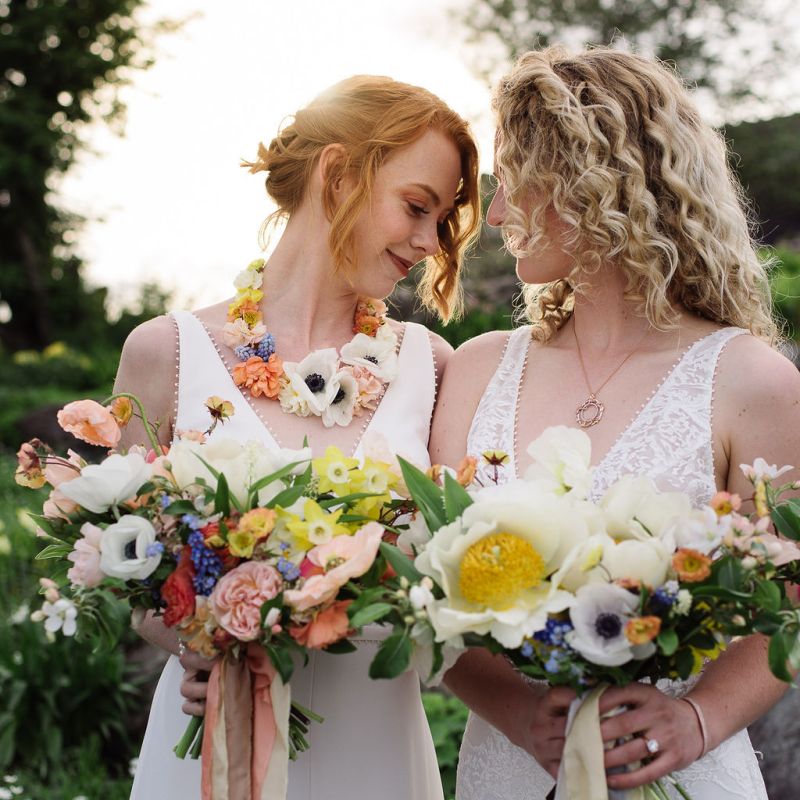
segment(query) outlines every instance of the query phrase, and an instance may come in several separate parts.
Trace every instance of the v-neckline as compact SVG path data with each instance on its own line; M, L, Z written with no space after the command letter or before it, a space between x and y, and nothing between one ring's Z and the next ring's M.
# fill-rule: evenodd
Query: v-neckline
M193 312L188 312L193 319L200 325L226 373L231 387L237 393L252 415L262 431L270 439L276 450L286 449L265 418L260 414L249 396L244 393L238 385L234 382L228 361L222 352L217 341L208 328L204 321ZM384 388L375 407L370 413L348 454L351 458L355 457L365 436L372 426L387 396L397 382L397 377L393 381L383 384ZM403 321L400 325L399 341L396 346L398 373L399 378L401 356L406 339L407 323Z
M590 466L592 473L597 475L616 449L620 447L623 440L630 430L635 426L646 410L655 400L670 379L695 348L703 342L721 332L727 328L719 328L706 334L705 334L687 346L664 374L661 379L631 418L627 424L618 434L610 446L599 461ZM518 432L516 424L513 431L514 465L514 477L520 479L518 440ZM525 370L523 370L518 381L515 408L515 419L519 418L520 397ZM524 358L527 363L531 343L530 341Z

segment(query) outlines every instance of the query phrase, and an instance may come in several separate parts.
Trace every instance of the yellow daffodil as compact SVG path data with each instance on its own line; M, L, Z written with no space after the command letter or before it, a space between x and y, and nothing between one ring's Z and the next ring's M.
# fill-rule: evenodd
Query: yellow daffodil
M344 510L327 511L312 499L307 499L304 505L303 513L304 519L295 518L287 521L286 527L293 536L295 547L302 550L307 550L314 546L327 543L336 536L350 534L351 532L347 526L337 521Z
M324 457L312 459L312 467L319 480L319 493L332 492L339 496L351 493L354 485L359 486L362 481L362 474L358 467L358 460L354 458L346 458L338 447L330 446L326 449Z

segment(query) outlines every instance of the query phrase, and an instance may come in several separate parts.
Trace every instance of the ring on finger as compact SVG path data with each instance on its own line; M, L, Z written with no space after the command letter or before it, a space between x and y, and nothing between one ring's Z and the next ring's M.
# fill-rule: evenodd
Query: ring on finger
M648 738L645 743L647 751L651 755L656 755L660 750L660 744L657 739L653 738Z

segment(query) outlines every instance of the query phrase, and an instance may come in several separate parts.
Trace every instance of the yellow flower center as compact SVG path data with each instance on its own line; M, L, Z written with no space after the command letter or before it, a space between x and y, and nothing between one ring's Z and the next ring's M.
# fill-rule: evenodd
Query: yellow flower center
M469 547L461 562L459 573L459 588L463 597L470 602L500 610L511 607L522 591L535 587L543 580L545 572L545 564L541 556L527 540L509 533L500 532L482 538Z

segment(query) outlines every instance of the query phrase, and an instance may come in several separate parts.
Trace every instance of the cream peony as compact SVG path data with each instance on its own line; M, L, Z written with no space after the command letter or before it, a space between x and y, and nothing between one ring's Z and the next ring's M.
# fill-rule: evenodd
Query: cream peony
M626 579L637 580L650 587L658 587L665 581L671 562L672 553L661 540L654 538L644 540L631 539L609 544L603 551L602 564L612 580Z
M132 453L127 455L113 454L99 464L84 467L79 477L59 483L58 492L84 508L94 513L101 513L133 497L138 489L150 479L152 468L139 453Z
M584 499L589 493L592 477L591 464L591 443L587 434L579 429L562 426L554 426L548 428L528 446L527 451L534 461L526 471L524 479L541 482L550 489L560 494L568 493Z

